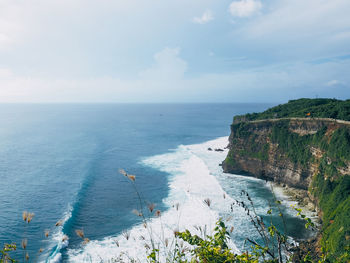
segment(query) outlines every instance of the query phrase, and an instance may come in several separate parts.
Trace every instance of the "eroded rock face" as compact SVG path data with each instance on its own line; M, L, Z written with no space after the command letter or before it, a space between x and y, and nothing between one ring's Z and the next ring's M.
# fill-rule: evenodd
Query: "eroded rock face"
M288 128L289 132L302 136L315 134L322 129L326 129L325 136L328 132L332 132L344 124L337 123L332 121L309 119L292 119L288 120L272 120L245 122L235 123L231 125L231 133L229 139L229 148L230 150L226 159L222 165L224 172L239 174L245 174L272 181L294 187L307 190L312 180L313 175L318 172L318 165L323 155L322 150L316 147L307 144L303 150L310 154L310 161L303 163L296 162L289 157L288 154L279 147L278 143L273 142L272 137L273 129L278 129L281 125Z

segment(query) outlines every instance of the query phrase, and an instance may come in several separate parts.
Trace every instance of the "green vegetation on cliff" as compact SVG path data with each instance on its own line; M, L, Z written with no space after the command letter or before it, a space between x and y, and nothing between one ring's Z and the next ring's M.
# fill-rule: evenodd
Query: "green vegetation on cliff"
M268 161L269 148L274 147L274 162L281 160L282 164L287 160L297 167L301 167L302 173L306 173L306 177L312 178L312 182L309 186L309 191L317 202L322 212L321 241L321 247L329 253L328 262L340 262L340 259L350 247L350 125L318 120L313 118L332 118L350 121L350 100L343 101L332 99L299 99L269 109L261 113L248 114L234 117L234 122L231 126L232 131L230 141L231 148L225 162L229 166L239 169L239 163L247 157L256 158L257 162ZM248 121L282 118L305 117L310 113L310 120L301 121L284 119L276 121L268 121L260 123L252 123ZM299 127L303 132L297 131Z
M243 139L247 141L247 145L248 146L243 149L239 149L238 151L241 156L256 158L262 161L264 161L268 160L268 158L269 144L265 142L263 143L258 141L258 136L252 132L247 129L246 128L246 123L242 122L240 123L231 125L234 130L235 128L235 137L231 139L235 142L238 140L242 140ZM228 158L224 161L234 163L234 161L233 154L231 157L232 151Z
M318 164L318 173L314 176L310 191L319 201L319 205L323 213L322 238L322 246L328 249L333 256L333 260L336 262L335 258L341 255L345 248L350 245L350 174L341 174L340 169L348 169L347 165L350 165L350 129L343 127L337 129L332 134L326 135L326 126L315 134L301 136L288 130L288 126L279 123L273 127L271 138L272 142L277 143L279 148L294 162L307 167L311 163ZM310 150L311 146L323 150L323 154L319 164L313 157Z
M304 98L296 100L290 100L288 103L279 105L271 108L261 113L255 113L237 116L236 115L234 121L239 121L243 119L247 121L277 118L300 117L306 117L308 116L316 118L328 118L345 120L350 121L350 100L345 100L345 101L334 99L309 99Z

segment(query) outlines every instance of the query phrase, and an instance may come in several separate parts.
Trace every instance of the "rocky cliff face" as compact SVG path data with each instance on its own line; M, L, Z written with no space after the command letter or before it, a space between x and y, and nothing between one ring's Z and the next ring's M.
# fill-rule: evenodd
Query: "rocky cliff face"
M319 165L324 157L325 152L320 145L320 141L329 142L332 134L341 127L349 127L350 125L332 120L322 119L290 118L291 119L265 120L246 122L237 122L231 125L231 134L229 138L229 152L227 157L223 164L224 171L229 173L246 174L273 181L290 186L307 190L310 185L313 176L318 173ZM338 168L339 172L344 172L350 164ZM333 162L330 157L328 162Z
M234 122L231 126L231 134L229 140L229 152L222 166L225 172L240 174L247 174L266 179L297 188L308 190L303 192L314 201L321 216L320 235L316 247L328 251L326 262L344 262L344 258L349 256L347 248L350 247L350 122L349 118L350 106L349 101L341 101L325 99L299 99L269 109L261 113L253 113L235 117ZM336 118L343 120L329 119Z

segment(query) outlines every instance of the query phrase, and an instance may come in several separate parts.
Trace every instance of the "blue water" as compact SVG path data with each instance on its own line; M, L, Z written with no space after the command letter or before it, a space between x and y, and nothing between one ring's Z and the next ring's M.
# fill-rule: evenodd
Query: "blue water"
M56 221L66 218L62 230L69 238L69 247L62 250L63 261L68 261L67 250L77 247L81 244L81 240L75 233L75 229L83 229L86 236L91 240L98 240L110 235L114 235L138 223L138 218L129 215L137 201L131 184L117 172L121 167L137 176L137 186L145 199L150 200L158 204L157 208L163 210L167 208L161 203L168 193L168 174L143 164L139 161L147 157L165 153L182 145L201 143L219 137L229 135L232 117L237 114L262 111L272 105L265 104L76 104L33 105L19 104L1 104L0 109L0 180L1 184L0 197L0 244L12 242L19 244L24 237L28 239L28 250L31 262L48 258L53 252L57 243L54 236L58 230L55 226ZM22 221L22 211L29 211L36 214L30 225ZM13 254L16 258L23 258L23 253L21 249ZM37 257L39 248L44 248L43 255ZM50 230L49 238L45 238L44 230Z

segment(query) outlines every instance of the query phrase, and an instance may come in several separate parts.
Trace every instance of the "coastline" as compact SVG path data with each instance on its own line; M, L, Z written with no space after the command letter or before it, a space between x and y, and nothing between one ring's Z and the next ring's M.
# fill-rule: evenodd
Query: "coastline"
M233 239L230 242L230 248L237 253L240 253L239 242L242 237L256 235L251 230L251 223L247 221L245 212L240 207L234 207L234 216L231 220L232 212L229 208L234 200L227 192L217 176L221 174L227 178L219 165L225 157L228 151L225 147L229 138L225 136L198 144L186 145L180 145L175 149L163 154L148 157L140 161L145 165L161 170L169 174L170 195L162 201L167 205L168 210L162 212L161 218L151 217L147 224L152 230L152 235L156 243L162 244L165 239L172 241L174 230L179 231L189 229L191 233L200 235L201 233L198 229L207 229L210 233L219 217L229 220L228 224L235 228ZM147 231L141 223L121 233L106 237L102 240L92 240L83 247L68 250L69 262L87 262L91 259L98 260L102 258L105 260L116 259L117 255L121 255L126 261L128 257L137 259L141 262L148 262L144 257L148 252L144 244L150 241ZM234 174L235 180L227 183L227 187L236 187L237 193L248 186L247 182L254 181L262 190L268 185L262 185L262 180ZM283 195L283 201L291 202L289 196L282 191L276 190L277 195ZM207 205L202 201L208 197L211 201L211 206ZM162 253L162 258L166 258L166 252L172 247L167 247ZM292 209L288 209L288 214L293 213ZM266 202L263 200L255 199L259 202ZM261 212L265 213L265 205ZM146 239L140 241L140 236ZM126 232L129 238L125 238ZM297 243L301 242L293 238ZM276 186L275 190L281 188Z
M311 199L307 190L297 188L279 184L280 183L270 182L272 186L274 194L285 202L290 206L293 206L298 209L301 209L303 214L307 217L310 218L315 225L315 230L311 231L311 235L304 239L300 239L299 242L305 241L309 241L315 239L319 234L319 227L321 224L321 218L320 211L315 202Z
M310 197L307 190L291 187L286 185L282 185L277 183L271 182L272 185L275 192L282 200L290 203L290 205L294 205L297 209L302 209L302 214L311 219L315 226L314 230L310 232L310 236L306 238L302 239L295 239L298 245L292 249L294 255L293 262L300 262L304 257L308 255L312 258L316 260L318 257L318 255L321 251L320 246L321 236L319 227L321 226L322 222L320 211L316 204Z
M297 208L298 208L302 209L304 213L308 216L316 223L317 223L319 215L318 216L319 211L318 207L310 197L307 190L302 189L289 186L288 186L284 184L282 185L278 183L271 182L272 186L273 184L273 189L280 195L282 195L284 200L291 202Z
M153 242L159 246L160 259L165 261L167 256L176 243L174 233L188 229L191 233L201 236L203 233L211 234L216 224L220 217L219 212L222 211L222 206L228 207L233 201L226 196L219 183L209 170L207 165L198 152L206 154L208 147L218 147L222 148L226 146L227 136L197 144L185 145L180 145L175 149L170 149L167 153L147 157L139 161L144 165L160 170L169 174L169 195L162 201L168 208L161 212L159 216L151 215L147 216L147 223L141 223L114 235L108 236L101 240L92 240L84 246L74 249L68 249L69 262L86 262L103 260L108 261L113 259L128 262L131 257L139 262L148 262L147 256L150 252L149 248ZM231 240L228 245L234 251L238 254L239 250ZM217 157L223 155L227 152L214 152ZM211 200L210 206L203 201L208 198ZM131 211L130 216L137 216ZM136 181L139 179L136 174ZM148 215L146 210L144 215Z

